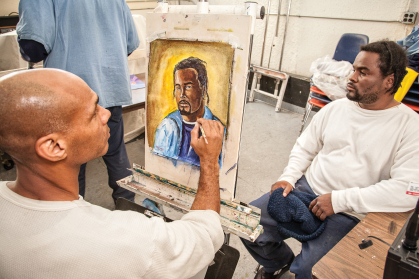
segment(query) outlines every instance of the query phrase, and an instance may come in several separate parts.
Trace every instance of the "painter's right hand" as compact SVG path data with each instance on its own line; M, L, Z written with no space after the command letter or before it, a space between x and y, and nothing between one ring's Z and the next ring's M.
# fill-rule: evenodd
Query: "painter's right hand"
M278 181L272 185L271 189L270 194L272 194L272 192L278 188L282 188L284 189L283 194L284 198L285 197L293 190L293 187L289 182L285 181Z
M224 127L219 121L203 119L201 118L197 120L197 123L191 132L191 145L196 153L200 158L201 166L203 162L217 162L221 151L224 132ZM202 126L207 139L208 144L206 144L203 136L199 137L199 125L203 125Z

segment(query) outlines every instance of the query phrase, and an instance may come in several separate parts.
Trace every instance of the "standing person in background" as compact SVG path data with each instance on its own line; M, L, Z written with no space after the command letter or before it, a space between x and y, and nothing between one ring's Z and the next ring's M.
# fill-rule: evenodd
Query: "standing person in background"
M99 105L109 110L111 114L108 123L110 129L109 148L103 158L108 170L109 185L113 190L112 196L115 202L120 197L133 201L135 194L117 185L116 181L130 175L130 165L124 142L124 133L122 113L122 105L130 105L132 101L127 58L139 45L139 40L130 9L124 0L109 0L105 1L95 0L84 1L68 0L21 0L19 6L19 14L20 18L17 28L18 40L22 57L29 62L38 62L44 60L44 68L56 68L68 71L82 78L99 97ZM86 163L80 167L79 180L80 195L85 196L85 179Z

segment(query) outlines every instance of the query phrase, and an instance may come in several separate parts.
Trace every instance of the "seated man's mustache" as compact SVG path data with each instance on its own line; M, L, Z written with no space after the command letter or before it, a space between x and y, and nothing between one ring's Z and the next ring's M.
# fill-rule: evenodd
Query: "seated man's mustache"
M183 115L190 115L191 113L191 105L188 101L182 100L178 102L178 109L182 116ZM183 106L181 105L187 105L187 107Z
M348 82L347 85L349 85L353 87L354 88L356 88L354 84L352 82Z
M178 102L178 105L183 104L187 104L185 105L191 106L191 105L188 101L182 100Z

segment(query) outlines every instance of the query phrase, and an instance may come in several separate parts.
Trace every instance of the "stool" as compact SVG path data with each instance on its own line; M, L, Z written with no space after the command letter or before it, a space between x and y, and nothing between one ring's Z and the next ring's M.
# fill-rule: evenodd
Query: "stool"
M303 118L302 125L300 132L300 136L301 135L304 129L305 124L308 118L313 106L317 107L322 108L326 105L332 101L328 98L326 94L315 86L314 85L310 87L310 91L309 96L307 101Z
M255 93L256 92L264 95L270 97L277 99L277 103L275 109L276 112L279 112L281 108L282 102L287 84L288 83L289 75L283 72L278 71L265 68L257 66L252 66L254 74L249 99L249 101L253 102ZM262 90L260 90L260 80L263 75L275 79L275 89L274 94L269 93ZM282 81L281 88L278 92L279 83Z

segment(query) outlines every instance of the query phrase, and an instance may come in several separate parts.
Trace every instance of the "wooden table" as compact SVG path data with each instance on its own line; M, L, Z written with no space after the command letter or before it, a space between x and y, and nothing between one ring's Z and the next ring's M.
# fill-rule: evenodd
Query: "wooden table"
M122 108L122 112L125 113L133 111L140 109L145 108L145 102L138 102L140 103L135 103L131 105L123 106Z
M338 279L349 278L382 278L383 276L385 262L389 246L373 238L368 238L372 240L373 245L365 249L361 250L358 245L363 239L367 239L368 235L375 236L385 241L391 245L410 215L411 211L403 213L370 213L355 227L327 254L312 268L312 277L320 279L327 278L334 278Z

